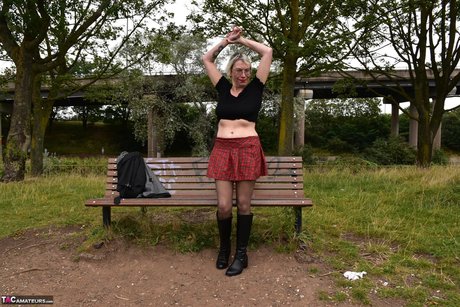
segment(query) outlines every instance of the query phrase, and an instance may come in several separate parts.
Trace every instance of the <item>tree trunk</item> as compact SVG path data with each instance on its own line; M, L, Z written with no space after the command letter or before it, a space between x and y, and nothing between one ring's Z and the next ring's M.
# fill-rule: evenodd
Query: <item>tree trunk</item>
M416 74L414 86L415 99L414 104L417 109L418 115L418 134L417 157L417 166L425 168L430 167L432 158L433 142L434 136L432 126L433 107L430 103L430 97L428 83L425 68L420 66ZM439 126L437 126L435 132Z
M13 181L20 181L24 179L25 175L25 166L31 138L30 131L30 117L32 102L32 87L36 75L32 67L32 56L23 53L21 58L16 64L16 73L15 88L14 105L9 133L8 133L4 159L4 174L1 180L6 182Z
M419 127L418 119L419 117L418 113L417 108L414 104L410 103L412 104L409 107L409 113L411 117L409 120L409 144L412 148L416 149L418 145L418 125Z
M4 140L6 140L6 138L4 138L3 131L8 129L3 128L2 120L4 119L3 114L11 114L13 109L12 105L8 104L1 104L0 102L0 162L3 166L4 164L4 148L3 143L4 145Z
M0 164L3 165L3 142L2 125L2 114L0 109Z
M34 100L33 115L33 125L31 147L31 172L33 176L40 176L43 172L43 164L44 142L45 135L50 115L52 112L54 101L53 99L41 99L41 97L35 96ZM50 92L49 97L53 96Z
M419 121L418 134L417 161L417 165L421 167L429 167L431 163L432 155L432 141L433 139L430 127L430 123L429 112L424 111L422 112L419 111Z
M281 155L291 155L293 150L294 115L294 90L296 74L296 57L287 55L284 64L283 77L281 95L280 121L279 126L279 131L278 154Z

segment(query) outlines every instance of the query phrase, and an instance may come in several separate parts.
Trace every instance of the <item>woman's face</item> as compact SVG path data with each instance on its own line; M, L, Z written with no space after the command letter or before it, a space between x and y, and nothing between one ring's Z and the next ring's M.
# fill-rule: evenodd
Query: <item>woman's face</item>
M237 60L234 64L231 71L231 77L233 85L234 85L238 88L239 87L244 87L249 83L249 79L251 74L251 66L242 60Z

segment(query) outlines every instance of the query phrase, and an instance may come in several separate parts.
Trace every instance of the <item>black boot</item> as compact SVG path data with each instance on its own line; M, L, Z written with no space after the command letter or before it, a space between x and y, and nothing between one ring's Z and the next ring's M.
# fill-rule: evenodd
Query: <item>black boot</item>
M247 215L237 215L237 242L236 251L233 262L227 270L226 273L227 276L234 276L242 273L243 269L247 268L248 264L247 247L249 240L253 218L253 214Z
M219 219L218 214L216 214L219 233L220 241L220 245L216 263L216 269L224 269L228 267L228 263L231 250L231 237L232 221L232 217L227 218L222 220Z

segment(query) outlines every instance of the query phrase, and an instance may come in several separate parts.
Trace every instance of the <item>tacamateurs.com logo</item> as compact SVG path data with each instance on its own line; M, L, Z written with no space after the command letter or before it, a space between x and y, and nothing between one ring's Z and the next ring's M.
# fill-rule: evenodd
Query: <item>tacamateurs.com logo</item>
M7 295L3 295L2 294L1 299L2 304L53 304L54 302L53 297L51 296L23 296Z

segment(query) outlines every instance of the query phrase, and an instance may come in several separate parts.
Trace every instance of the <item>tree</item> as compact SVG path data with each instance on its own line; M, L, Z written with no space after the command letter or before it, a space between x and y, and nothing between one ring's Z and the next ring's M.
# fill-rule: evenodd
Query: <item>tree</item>
M0 9L0 36L1 54L11 59L14 63L16 71L14 107L5 150L5 172L2 180L7 181L15 181L24 179L26 157L31 140L31 130L32 108L33 104L40 105L41 98L40 91L42 81L50 71L68 73L68 64L80 57L87 57L95 63L113 60L117 51L118 45L114 48L109 44L123 36L124 27L116 21L130 18L134 22L143 18L136 16L137 12L152 12L153 8L166 2L162 0L148 2L141 0L132 1L122 0L118 1L102 0L71 1L57 0L50 1L38 0L7 0L2 3ZM44 117L48 118L50 110L46 108L36 107L34 115L38 118ZM37 122L36 127L42 127L43 122Z
M362 1L361 8L365 14L357 24L361 30L355 32L359 41L358 47L350 48L357 63L349 66L354 69L362 70L378 81L378 77L384 76L399 86L389 98L393 100L393 104L399 104L395 96L410 102L411 106L416 108L418 116L411 115L407 110L400 109L419 124L418 134L417 164L422 167L428 167L431 162L433 150L433 141L440 126L443 115L446 111L445 104L446 98L456 86L460 80L460 72L456 69L460 59L460 45L458 19L460 18L458 1L450 0L373 0ZM396 68L402 67L408 70L409 78L401 78L394 73ZM404 88L402 84L409 82L413 89L409 91ZM430 88L430 77L436 88L433 92Z
M101 83L93 86L89 89L87 98L94 102L102 104L112 104L116 101L125 103L129 109L129 120L133 123L135 139L148 144L148 156L154 156L158 153L163 153L167 145L173 141L177 131L185 131L193 144L192 155L201 156L208 154L208 142L211 125L208 114L207 102L210 101L210 81L204 76L201 60L206 41L199 35L193 36L186 32L184 28L170 25L156 33L143 38L156 47L155 52L146 57L137 65L138 69L125 72L120 74L116 85ZM158 64L163 65L163 69L168 69L172 74L157 74Z
M174 100L169 103L186 103L191 105L187 113L195 119L192 121L181 121L183 126L193 143L192 152L192 156L201 156L209 154L209 135L212 128L208 112L208 103L214 95L210 93L210 83L208 78L204 76L204 70L201 59L202 55L205 51L206 43L205 39L200 35L194 35L183 32L180 28L173 31L170 29L169 35L162 36L167 39L169 43L164 44L170 48L165 48L166 52L163 63L172 65L177 78L177 82L172 89Z
M1 74L0 77L0 96L4 95L4 90L6 90L9 82L10 82L15 79L14 78L14 72L11 71L11 69L5 69L2 76ZM8 107L3 106L0 102L0 164L3 165L3 131L2 118L4 115L5 109Z
M456 152L460 152L460 109L448 113L444 116L442 125L444 130L442 136L442 141L445 147Z
M281 103L279 125L278 155L291 155L293 148L293 139L294 121L293 123L295 86L296 77L300 74L307 76L329 69L342 54L344 42L348 40L347 36L336 31L341 20L339 17L350 12L345 5L352 5L352 1L322 1L318 0L306 1L289 1L285 0L263 1L252 1L236 0L232 1L212 0L205 0L203 7L204 14L199 13L192 16L193 20L198 24L212 30L208 35L221 35L230 30L230 26L235 23L243 27L246 35L257 40L263 40L273 48L274 59L280 64L281 74Z
M137 129L136 135L145 138L143 131L155 132L164 150L166 143L172 141L176 133L181 130L185 130L193 144L192 155L199 156L207 155L209 146L208 142L211 125L208 112L208 104L212 95L209 90L211 87L208 78L204 77L201 57L205 49L206 42L202 36L198 34L194 35L187 33L183 27L176 27L171 25L161 33L150 38L155 44L163 47L155 56L154 61L170 66L174 74L174 78L163 78L163 80L157 76L155 83L147 82L145 91L154 95L131 104L135 114L140 117L144 116L144 121L139 118L134 122L142 129ZM146 127L145 115L151 112L154 127ZM180 117L185 114L194 120L188 121ZM144 62L144 67L151 67L151 58L148 62ZM191 108L181 108L178 104L188 104Z
M126 22L132 24L111 48L109 44L115 26L111 23L107 24L107 30L99 30L88 34L84 44L76 44L67 54L65 63L43 74L43 83L49 86L48 96L44 99L39 95L34 95L33 108L33 121L30 156L31 160L31 175L40 175L43 170L43 155L45 132L55 101L66 98L70 95L79 91L83 91L99 80L112 78L121 72L136 64L147 54L153 51L150 45L143 45L139 38L139 34L145 27L145 20L156 6L151 5L142 10L141 14L136 14L132 17L126 16ZM81 105L84 128L90 114L96 112L96 106ZM53 38L48 37L47 40L53 40L57 42L65 40L66 31L56 31ZM47 43L47 54L52 54L52 45ZM64 16L60 16L62 19L61 23L65 24ZM92 58L89 63L87 57Z
M387 115L382 115L379 108L380 100L375 98L350 98L346 99L313 99L308 102L306 109L306 116L307 136L312 146L326 148L334 152L342 152L346 151L359 152L372 145L375 140L379 138L385 139L389 136L390 119Z

